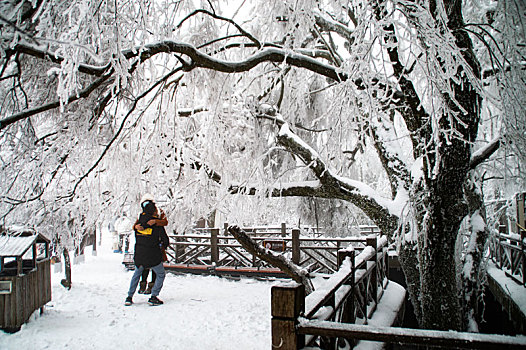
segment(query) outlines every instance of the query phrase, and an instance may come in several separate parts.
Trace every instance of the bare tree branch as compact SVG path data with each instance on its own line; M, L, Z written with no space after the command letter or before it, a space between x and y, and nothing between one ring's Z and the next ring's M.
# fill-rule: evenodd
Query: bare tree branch
M21 120L43 112L51 110L60 107L60 100L57 100L44 105L43 105L14 114L1 120L0 121L0 130L4 129L7 126ZM112 77L112 72L110 72L97 79L93 82L87 87L76 94L70 95L67 100L66 104L88 97L92 92Z
M238 30L241 33L245 36L250 40L255 43L258 48L261 48L261 43L252 35L246 31L234 21L231 19L224 17L203 9L197 9L191 13L181 20L181 22L175 27L179 29L186 20L191 17L199 13L203 13L208 15L216 19L219 19L227 22L235 26Z

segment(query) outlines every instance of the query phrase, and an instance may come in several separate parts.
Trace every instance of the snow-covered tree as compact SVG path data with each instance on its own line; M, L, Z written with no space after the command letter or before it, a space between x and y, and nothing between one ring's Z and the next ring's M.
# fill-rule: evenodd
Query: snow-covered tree
M75 0L66 2L13 0L0 3L1 96L2 218L7 223L26 218L34 225L54 218L49 205L64 208L64 213L89 212L84 228L118 213L124 205L133 212L142 192L155 192L164 200L170 220L179 230L192 220L216 211L240 223L250 216L262 219L287 217L298 205L288 197L318 198L317 205L342 213L356 207L397 243L412 302L422 327L440 329L466 329L478 294L483 249L488 232L484 219L481 167L501 170L498 164L490 168L487 161L500 146L507 162L508 193L524 186L524 4L519 1L468 0L394 1L173 1ZM466 237L460 225L468 217L470 232ZM257 206L246 195L261 199ZM485 187L498 187L486 181Z

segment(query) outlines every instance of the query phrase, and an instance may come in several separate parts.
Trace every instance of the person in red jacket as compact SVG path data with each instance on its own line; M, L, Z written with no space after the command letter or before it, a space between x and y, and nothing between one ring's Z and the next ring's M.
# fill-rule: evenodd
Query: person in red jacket
M162 258L161 246L165 248L169 245L169 239L163 226L151 225L149 222L158 216L158 210L152 201L146 201L143 206L143 211L139 217L139 223L144 230L139 230L135 229L135 244L134 261L136 268L131 279L127 297L125 301L125 306L133 305L133 297L142 274L145 268L148 268L155 272L157 276L151 292L151 296L147 302L152 306L164 304L158 297L163 285L165 274Z

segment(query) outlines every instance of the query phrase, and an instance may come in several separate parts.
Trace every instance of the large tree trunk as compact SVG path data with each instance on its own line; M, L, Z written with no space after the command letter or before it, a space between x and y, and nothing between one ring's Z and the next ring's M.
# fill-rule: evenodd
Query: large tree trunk
M462 1L445 1L449 17L448 27L455 37L458 47L462 49L462 54L467 66L460 66L457 73L458 81L450 80L454 94L443 94L443 98L450 110L438 120L439 134L433 137L434 150L427 150L424 162L424 204L425 212L418 238L421 275L421 307L422 313L421 326L428 329L463 330L460 285L456 269L455 248L461 222L468 213L464 195L464 185L467 181L471 154L471 144L476 138L480 116L481 98L469 79L466 71L470 68L476 77L481 77L479 64L473 52L473 45L467 33L463 30ZM455 130L456 136L448 135L448 130ZM435 11L436 18L441 17Z
M426 329L455 330L462 330L462 309L459 299L460 295L457 280L455 252L456 241L461 223L467 212L463 196L463 185L466 180L470 155L469 144L463 140L458 140L440 148L436 161L439 167L437 175L433 176L433 171L426 171L425 182L424 206L425 210L418 239L421 280L421 307L422 313L421 326ZM427 169L435 169L434 164Z
M420 324L422 319L421 294L421 288L420 271L418 259L418 248L416 243L407 242L402 245L399 251L399 260L405 276L407 289L411 303L412 303L416 319L417 319Z
M459 302L459 295L457 282L455 258L455 248L456 232L448 232L443 229L431 227L421 234L428 237L421 240L421 244L427 248L421 250L421 309L422 313L421 318L421 326L426 329L430 329L449 330L447 329L459 330L462 328L461 317L461 308Z

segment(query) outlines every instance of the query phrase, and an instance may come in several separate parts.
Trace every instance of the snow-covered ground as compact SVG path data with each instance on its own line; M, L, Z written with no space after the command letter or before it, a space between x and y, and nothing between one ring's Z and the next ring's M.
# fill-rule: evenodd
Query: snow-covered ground
M270 316L270 287L278 281L260 281L248 278L237 281L218 277L168 274L159 297L166 304L153 307L147 304L147 296L135 294L133 306L123 306L132 272L127 272L122 264L122 254L113 254L108 246L102 245L94 257L87 249L85 262L73 266L72 278L74 287L68 291L59 285L64 273L52 273L52 301L46 305L44 315L36 311L18 333L8 334L0 331L0 350L29 349L128 349L271 349Z
M31 349L127 349L179 349L183 350L204 349L228 350L233 349L254 350L271 348L271 320L270 303L271 287L283 281L263 281L247 278L238 280L209 276L167 274L160 296L165 305L152 307L147 302L148 296L135 293L133 306L123 306L133 271L126 271L122 262L123 254L114 254L111 249L111 238L106 234L97 250L97 255L93 256L91 248L86 249L85 261L72 266L73 287L69 291L61 286L60 281L65 275L61 272L52 272L52 301L45 306L45 312L41 316L38 309L18 333L10 334L0 331L0 350ZM370 324L380 326L387 326L392 323L405 295L405 289L391 281ZM380 349L380 343L362 341L360 349ZM323 279L313 281L318 288Z

